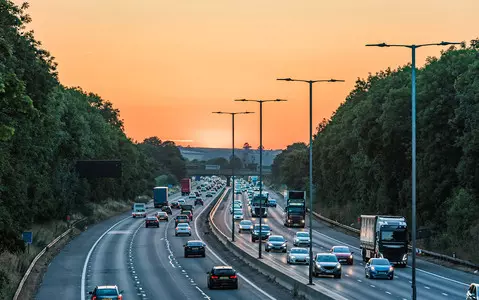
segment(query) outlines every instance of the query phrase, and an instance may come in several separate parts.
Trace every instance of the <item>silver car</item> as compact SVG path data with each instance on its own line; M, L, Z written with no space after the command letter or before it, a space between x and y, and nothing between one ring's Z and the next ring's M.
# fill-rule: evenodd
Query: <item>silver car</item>
M252 221L248 220L244 220L239 223L239 233L246 231L250 231L249 232L253 229L253 225Z
M309 251L308 249L295 247L296 248L291 248L287 256L287 263L290 264L309 264L310 254L309 256Z
M178 223L177 227L175 229L175 236L183 235L187 235L191 236L191 228L188 223Z
M293 245L299 247L303 246L305 247L309 247L311 242L310 236L308 232L300 231L301 232L297 232L293 242Z
M234 220L240 220L240 221L244 219L244 217L242 209L235 209L233 215Z
M266 241L265 250L267 252L269 252L273 250L279 250L285 253L287 252L287 241L283 236L279 235L273 235L269 237L267 243Z

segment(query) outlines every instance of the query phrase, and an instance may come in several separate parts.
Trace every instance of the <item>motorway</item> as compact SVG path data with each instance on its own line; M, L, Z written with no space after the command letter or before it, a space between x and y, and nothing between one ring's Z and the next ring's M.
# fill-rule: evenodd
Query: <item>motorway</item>
M411 268L396 268L394 281L366 279L364 275L364 264L361 257L359 247L359 239L337 231L315 220L313 224L313 252L327 252L333 245L347 245L354 253L355 264L351 266L343 266L343 276L340 280L326 277L313 278L314 285L321 285L340 294L348 299L411 299ZM418 299L464 299L469 283L477 281L477 276L437 265L424 261L418 260L417 283ZM284 227L282 220L282 212L285 202L282 196L268 189L271 198L277 199L278 207L268 209L268 218L262 219L273 229L272 234L285 236L288 241L288 248L292 247L295 231L309 230L309 226L303 229ZM277 269L295 278L302 278L306 284L308 280L308 265L286 265L286 253L268 253L263 250L263 260ZM229 211L229 204L224 201L219 206L214 218L216 224L222 232L229 236L231 232L231 215ZM258 253L258 242L254 243L251 242L249 233L237 234L236 244L249 253L257 257ZM236 199L242 199L245 219L252 219L255 223L259 222L258 218L251 218L245 195L235 195Z
M227 264L221 257L215 255L208 246L205 258L183 258L183 246L186 241L198 238L196 221L213 198L204 198L205 206L195 207L194 220L191 224L193 233L191 237L174 237L174 216L180 212L175 209L167 222L160 222L160 228L145 228L144 219L131 218L130 213L124 214L93 226L69 243L52 261L45 275L35 298L39 300L56 299L90 299L88 293L95 285L116 284L123 292L123 299L285 299L292 299L270 289L261 289L240 274L238 290L208 290L206 283L206 273L212 266ZM180 195L170 196L170 200L181 198ZM147 213L152 214L159 209L150 209ZM86 294L82 298L82 286ZM191 205L192 200L186 200Z

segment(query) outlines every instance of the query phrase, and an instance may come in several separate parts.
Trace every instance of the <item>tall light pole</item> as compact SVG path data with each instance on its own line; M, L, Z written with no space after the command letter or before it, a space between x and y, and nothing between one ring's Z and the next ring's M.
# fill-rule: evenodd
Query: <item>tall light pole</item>
M310 200L309 219L309 227L310 241L309 254L310 258L309 263L309 284L312 285L313 283L312 279L313 265L313 251L312 243L313 236L312 232L313 224L312 226L313 213L312 215L313 209L313 160L312 156L313 150L313 137L312 104L313 106L312 93L313 89L312 88L314 83L329 82L344 82L344 80L331 79L323 80L304 80L288 78L279 78L276 80L283 81L289 81L304 82L309 84L309 125L310 129L309 136L309 195Z
M263 152L262 137L262 111L263 103L268 102L283 102L288 101L283 99L263 100L237 99L234 101L245 102L255 102L260 104L260 161L259 166L260 164L259 178L260 184L259 188L260 200L260 216L259 221L260 219L259 225L260 229L259 234L259 239L258 258L262 259L262 208L263 210L262 202L263 204L262 197L262 156Z
M243 111L245 112L226 112L218 111L212 113L217 114L227 114L231 115L232 119L232 161L231 165L232 175L231 177L232 181L232 199L231 204L233 208L234 206L234 202L235 192L234 187L235 189L234 180L234 172L235 154L234 137L234 133L235 115L246 114L251 114L255 112ZM232 214L231 238L233 243L235 240L235 227L234 214Z
M367 44L366 47L399 47L410 48L412 51L412 62L411 68L412 72L411 103L411 107L412 151L412 168L411 172L412 196L412 205L411 209L412 221L412 286L412 299L416 300L417 295L416 290L416 49L421 47L430 46L439 46L458 45L463 43L453 42L447 42L443 41L439 43L432 43L415 45L415 44L408 45L400 44L388 44L384 43L376 44Z

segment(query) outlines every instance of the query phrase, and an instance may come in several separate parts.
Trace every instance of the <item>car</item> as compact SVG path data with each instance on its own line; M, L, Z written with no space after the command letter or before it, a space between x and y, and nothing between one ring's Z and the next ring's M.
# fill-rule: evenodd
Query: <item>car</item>
M187 257L196 255L198 256L205 257L205 248L206 246L202 241L198 240L189 240L184 246L184 257L187 258Z
M262 224L261 229L261 239L263 240L267 240L271 234L271 230L272 231L268 225L266 224ZM252 231L251 237L251 241L254 242L260 238L260 228L259 224L255 224Z
M279 250L286 254L287 250L287 241L283 236L279 235L272 235L270 236L269 236L268 240L265 245L265 252L269 252L273 250Z
M241 190L237 189L236 188L235 194L237 195L241 195L243 192Z
M196 194L194 193L190 193L188 198L191 199L195 199L196 198Z
M333 246L330 251L333 254L337 257L339 262L342 263L344 262L345 263L349 265L353 265L353 252L350 251L349 247L345 246Z
M475 300L479 299L479 284L475 283L471 283L468 290L466 294L466 300Z
M238 209L242 209L243 208L236 204L232 205L234 206L230 206L230 212L232 215L234 211Z
M197 197L195 200L194 205L202 205L203 207L204 203L201 197Z
M393 280L394 276L394 268L391 264L388 259L382 258L371 258L365 266L365 277L370 279L377 278L386 278L390 280Z
M238 289L238 279L236 271L230 266L214 266L210 271L206 273L208 275L207 280L207 285L210 290L216 287L230 287L234 289Z
M182 209L181 212L182 215L186 215L188 216L190 221L193 221L193 212L190 210L188 210Z
M178 202L181 208L181 205L186 204L186 200L184 199L179 199Z
M201 196L200 192L196 191L195 193L196 197L200 197Z
M189 225L190 220L188 215L184 215L180 214L175 217L175 226L176 226L181 223L188 223Z
M309 233L304 231L299 231L297 232L293 242L293 245L299 247L303 246L308 247L310 246L311 241Z
M123 290L119 290L117 286L115 285L107 285L103 286L96 286L93 291L88 292L91 296L91 300L98 300L105 299L120 300L124 298L122 296Z
M287 256L287 263L290 264L309 264L310 257L309 250L305 248L294 247L289 250Z
M213 194L211 193L207 193L205 197L209 198L213 197Z
M268 202L268 206L271 207L277 207L277 201L274 199L269 199Z
M162 208L161 206L161 211L166 212L168 214L172 214L172 211L170 207L168 206L163 206Z
M161 211L156 213L156 218L157 216L158 221L168 221L169 217L168 219L168 214L165 212L164 212Z
M242 209L235 209L233 215L233 219L236 220L242 220L244 219L244 215Z
M239 224L239 233L246 231L250 232L253 228L253 222L250 220L242 220Z
M159 221L157 217L155 216L147 216L145 220L145 227L147 228L151 226L154 227L158 227L159 229Z
M315 255L313 267L312 274L316 277L320 275L332 275L336 278L341 278L342 272L341 264L339 262L337 258L334 254L328 253L319 253Z
M234 200L233 204L239 207L240 208L244 207L243 206L242 201L240 200Z
M187 223L178 223L175 229L175 236L183 235L187 235L191 236L191 228L189 224Z
M173 201L170 203L170 207L173 208L179 209L180 207L180 205L178 201Z

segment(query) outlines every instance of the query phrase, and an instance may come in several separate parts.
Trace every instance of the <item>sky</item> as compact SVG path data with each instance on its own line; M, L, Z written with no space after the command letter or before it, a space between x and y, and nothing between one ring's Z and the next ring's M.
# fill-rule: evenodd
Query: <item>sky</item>
M329 118L354 87L356 79L389 67L395 68L410 62L410 50L405 48L367 48L364 44L384 42L404 44L449 41L467 41L479 37L478 0L409 0L395 1L373 0L341 0L331 1L309 0L85 0L30 0L29 13L33 19L28 28L34 30L36 37L57 60L60 81L67 86L81 86L85 91L97 93L120 109L127 135L138 141L150 136L157 136L163 140L176 140L178 145L203 147L231 147L232 124L230 115L214 115L211 111L255 111L255 114L237 116L235 122L235 146L240 147L246 142L257 148L259 144L259 104L232 101L239 98L258 99L287 99L287 102L263 104L263 144L266 149L281 149L294 142L309 140L309 92L307 84L276 81L279 76L306 79L344 79L345 83L320 83L313 87L313 121L315 127L324 118ZM427 56L439 56L442 47L430 47L417 50L417 64L423 65Z

